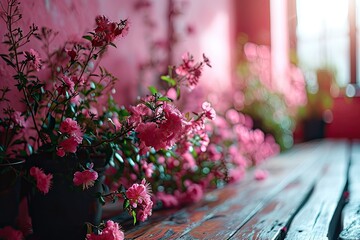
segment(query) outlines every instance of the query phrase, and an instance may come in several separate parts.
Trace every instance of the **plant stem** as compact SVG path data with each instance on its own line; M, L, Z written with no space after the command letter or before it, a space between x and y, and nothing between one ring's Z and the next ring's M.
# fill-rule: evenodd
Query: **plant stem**
M9 33L9 37L13 48L14 56L16 64L16 69L18 76L21 72L22 74L21 70L18 57L18 49L17 51L18 46L18 42L22 39L20 37L19 41L15 40L14 34L13 36L12 22L14 15L13 8L13 4L8 4L8 8L6 13L7 19L6 25ZM18 81L22 88L22 91L25 98L26 104L31 116L35 129L42 141L44 141L39 130L36 122L35 115L31 106L28 94L26 90L26 85L25 87L20 79ZM14 4L17 1L13 1Z

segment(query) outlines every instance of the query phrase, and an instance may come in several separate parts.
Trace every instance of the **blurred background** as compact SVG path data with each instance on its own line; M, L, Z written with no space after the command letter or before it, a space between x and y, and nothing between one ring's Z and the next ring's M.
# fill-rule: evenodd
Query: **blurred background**
M289 148L295 143L320 138L360 138L360 100L359 96L360 70L359 51L360 2L355 0L198 0L73 0L23 0L22 4L24 25L34 23L40 27L45 26L59 32L51 45L58 48L65 39L77 40L94 28L96 15L105 15L114 21L127 18L130 22L130 32L126 37L117 41L117 47L108 51L101 64L120 79L116 89L116 101L121 104L134 103L136 97L147 93L147 86L151 85L161 88L160 76L167 73L167 66L179 63L183 53L190 52L197 59L202 59L203 52L209 58L213 67L205 71L198 88L184 97L181 103L183 108L190 110L199 107L202 101L209 100L220 114L231 107L252 117L255 127L273 135L283 149ZM5 64L0 62L0 85L6 84L12 78L5 70ZM41 53L40 44L32 42L32 47ZM1 45L0 52L7 51ZM4 25L0 25L0 29L4 29Z

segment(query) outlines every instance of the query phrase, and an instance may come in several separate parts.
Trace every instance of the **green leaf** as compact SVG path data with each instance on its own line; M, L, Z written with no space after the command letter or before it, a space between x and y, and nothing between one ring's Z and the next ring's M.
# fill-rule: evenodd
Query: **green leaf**
M6 65L9 65L14 68L15 68L15 64L11 61L10 60L6 54L2 54L0 55L3 60L8 64Z
M115 48L117 48L117 47L114 43L110 42L109 45Z
M120 154L116 152L114 155L117 160L122 163L124 163L124 161Z
M92 41L92 37L88 35L86 35L82 37L87 40Z
M133 219L133 224L135 225L137 221L136 217L136 213L133 209L132 213Z
M48 120L48 126L49 130L53 130L55 127L55 118L50 114L49 113Z
M27 147L30 155L33 154L33 147L29 144L28 143Z
M127 198L124 202L123 207L123 209L127 209L130 205L130 202Z
M169 84L171 85L169 86L175 86L176 84L176 80L170 77L171 76L167 76L163 75L165 76L161 76L161 80L162 80L168 83Z
M173 100L165 96L158 98L159 102L160 101L172 102Z
M180 87L177 87L176 91L177 95L177 100L179 100L181 95Z
M100 203L103 205L105 205L106 202L103 196L101 195L99 198Z
M154 95L158 93L158 90L153 86L149 86L148 88L152 95Z

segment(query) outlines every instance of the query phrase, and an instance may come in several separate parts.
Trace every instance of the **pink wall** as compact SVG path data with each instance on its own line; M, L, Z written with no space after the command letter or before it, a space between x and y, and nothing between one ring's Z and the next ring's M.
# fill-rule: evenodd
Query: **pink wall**
M133 102L138 94L144 92L148 84L155 84L153 76L139 79L138 66L150 57L149 44L150 40L165 40L167 35L167 14L168 0L160 0L152 1L151 15L156 25L151 30L146 26L144 20L145 13L141 10L136 10L134 6L137 1L131 0L78 0L74 1L68 0L29 0L20 2L23 15L22 26L27 26L34 23L40 27L45 26L60 32L53 46L57 47L64 39L77 39L93 28L95 15L105 15L111 20L115 21L120 19L129 18L131 25L130 32L126 37L117 41L117 48L108 52L101 64L120 79L117 88L117 101L122 104ZM181 61L181 54L186 51L192 52L196 59L200 59L203 52L212 60L213 69L207 69L202 80L202 91L198 92L197 96L202 99L211 98L218 102L217 97L213 97L212 92L219 92L218 97L231 86L231 74L232 64L231 60L233 25L232 0L201 0L193 1L175 0L175 4L186 4L185 10L176 23L177 30L179 34L179 42L174 49L174 59ZM13 73L7 71L5 64L1 60L0 65L0 72L1 86L9 83ZM184 29L190 23L194 30L191 36L182 36ZM41 52L39 44L35 39L29 46ZM6 52L6 48L0 44L0 53ZM3 35L4 24L0 22L1 35ZM7 0L1 0L4 4Z
M360 125L359 121L360 117L360 98L358 97L352 98L341 97L334 99L333 112L333 121L325 127L325 133L326 137L333 138L343 138L356 139L360 139Z
M236 33L245 33L249 36L249 41L261 45L265 45L270 46L270 10L270 0L251 0L253 1L245 0L234 0L235 4L236 14Z

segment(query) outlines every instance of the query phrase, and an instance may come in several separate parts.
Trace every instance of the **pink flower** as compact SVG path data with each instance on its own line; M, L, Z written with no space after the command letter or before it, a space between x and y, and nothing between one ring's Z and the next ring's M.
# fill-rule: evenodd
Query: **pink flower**
M24 237L21 231L13 229L13 228L9 226L5 226L4 228L0 229L0 239L7 240L23 240L24 238Z
M39 72L42 66L41 59L39 53L33 49L28 50L30 51L25 51L24 56L25 54L26 59L31 67L35 70Z
M53 175L51 174L45 174L42 170L37 167L32 167L30 170L30 175L34 177L35 178L38 190L46 194L48 193L51 186L51 181L53 177Z
M124 234L120 229L119 224L110 220L108 220L105 227L98 235L94 233L88 234L86 235L86 239L89 240L123 240L124 238Z
M165 208L166 207L175 207L179 206L179 202L177 198L173 195L171 194L167 194L163 192L158 192L156 195L156 199L160 201L161 201Z
M202 72L202 64L195 64L194 61L193 56L188 53L186 53L182 55L183 62L181 65L176 68L176 73L181 76L183 76L186 78L188 87L192 89L196 86L198 82Z
M259 181L266 179L268 176L268 172L265 170L257 169L256 171L255 169L254 175L255 179Z
M80 127L75 120L70 119L72 118L67 118L62 122L61 122L59 130L63 133L71 134L76 131L80 130Z
M93 186L94 186L95 181L98 177L98 173L96 171L92 170L85 170L81 172L78 171L74 173L74 175L73 182L75 186L79 186L82 185L83 187L83 191L85 188L87 189Z
M65 152L63 148L62 147L58 147L60 148L57 148L57 155L60 157L64 157L66 153Z
M62 79L63 83L64 82L66 89L68 89L68 91L72 94L73 94L75 90L74 91L75 84L72 79L73 78L71 78L67 76L63 76Z
M79 143L78 142L75 137L71 137L67 139L66 139L59 144L59 149L63 149L64 153L65 152L75 153L77 151L77 147ZM62 153L63 152L58 150L58 152Z
M141 205L144 207L142 207L137 209L137 213L136 216L138 220L144 222L148 217L152 215L152 211L153 203L151 200L146 204Z
M71 61L74 61L77 55L76 51L72 50L74 49L70 50L65 49L66 54L70 57Z
M214 109L212 108L210 103L208 102L204 102L202 105L202 109L204 110L206 118L210 119L211 120L215 119L216 117L216 113Z
M164 114L164 120L158 124L153 122L139 123L135 130L138 134L138 138L140 139L142 149L144 144L148 147L154 147L155 150L166 149L172 147L178 139L182 136L183 130L183 118L180 112L173 106L164 102L162 110Z
M95 35L92 41L92 45L96 47L100 47L110 43L115 40L116 37L120 35L124 36L128 33L129 29L129 24L127 20L123 20L119 23L114 22L110 22L107 17L103 16L97 16L95 20L96 22L97 27L95 29Z
M188 181L189 182L185 182L185 186L187 187L186 191L186 195L189 203L196 202L202 199L202 198L204 194L204 190L201 185Z
M141 221L145 221L152 213L152 209L153 203L151 199L149 185L144 178L141 183L142 184L136 184L138 183L133 184L126 192L125 194L129 201L132 208L136 209L137 214L137 218Z
M240 181L245 175L245 168L241 166L238 166L238 167L230 169L228 175L229 181L230 183L234 183Z
M149 116L151 115L151 111L146 105L142 104L139 104L135 106L129 106L128 109L131 115L128 119L128 121L129 125L133 126L137 126L138 124L142 122L142 117L145 116Z
M25 121L24 116L21 116L21 112L17 111L13 111L15 112L12 112L10 117L12 121L15 125L17 125L21 127L24 127L25 125Z
M142 203L148 199L150 199L150 195L149 184L147 184L144 178L141 183L142 184L136 184L138 183L133 184L126 192L126 196L130 201L131 206L135 208L137 208L138 203Z
M141 145L143 143L148 147L152 146L156 149L154 150L159 150L166 147L165 142L163 141L161 132L157 126L156 123L152 122L147 122L149 123L141 123L135 128L136 132L138 132L138 136L141 141Z
M154 171L154 164L152 163L148 163L144 160L142 160L141 163L142 167L141 165L143 172L144 172L146 177L148 178L152 178L151 177Z

